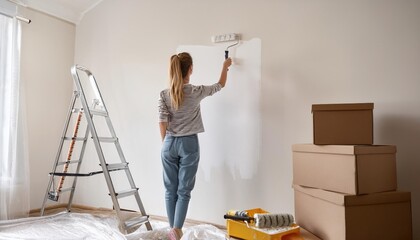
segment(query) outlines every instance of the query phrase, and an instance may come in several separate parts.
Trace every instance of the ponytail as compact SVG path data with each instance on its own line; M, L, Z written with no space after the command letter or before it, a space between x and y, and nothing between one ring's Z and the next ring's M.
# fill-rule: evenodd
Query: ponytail
M179 54L171 56L170 61L169 75L170 79L170 92L169 90L172 106L177 111L183 102L184 95L183 91L184 79L187 75L189 70L192 65L192 59L190 54L184 52Z

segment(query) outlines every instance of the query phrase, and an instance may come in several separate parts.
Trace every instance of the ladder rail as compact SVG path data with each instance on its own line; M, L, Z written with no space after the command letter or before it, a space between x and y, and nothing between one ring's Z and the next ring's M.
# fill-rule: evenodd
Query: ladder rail
M53 173L59 161L61 154L61 150L64 144L64 139L66 135L69 124L71 119L72 113L73 112L71 112L74 107L75 103L79 93L76 91L74 91L70 102L69 109L64 126L64 127L59 145L58 151L57 151L54 164L52 170ZM40 215L43 216L44 214L45 209L45 205L48 199L49 192L53 183L54 179L54 175L51 175L49 181L48 185L41 209Z
M92 88L96 88L98 96L102 102L103 108L107 111L101 95L98 88L95 78L89 70L79 65L76 65L71 68L71 72L76 86L80 93L79 97L82 103L82 105L85 109L86 114L86 118L91 129L91 133L93 140L99 159L102 168L104 172L105 179L107 183L108 189L115 209L119 219L122 219L120 206L117 198L115 194L115 190L110 174L107 170L107 167L105 159L96 129L87 102L83 89L83 87L80 81L79 75L77 71L78 69L86 73L91 81Z
M122 148L119 142L119 140L116 136L116 134L112 124L109 118L107 116L106 120L108 127L112 136L113 137L117 138L117 141L114 142L115 145L120 158L122 162L127 163L126 159L123 153ZM136 188L137 188L132 176L131 172L128 168L125 170L128 177L128 182L129 180L130 185L133 189Z
M115 145L120 158L122 163L127 163L124 153L123 153L121 145L118 138L117 138L115 130L111 121L109 117L109 115L107 115L105 119L108 126L108 128L112 137L117 139L114 143ZM125 170L128 181L132 189L138 189L138 188L135 183L133 177L129 168L126 168ZM139 195L138 190L134 195L138 204L139 209L142 215L146 215L146 212ZM99 96L102 97L95 79L95 82L94 80L95 86L98 90ZM147 229L151 229L151 226L149 222L146 223ZM101 97L102 104L106 112L106 107L104 102L102 98ZM89 70L88 72L91 74ZM93 74L92 77L94 79Z
M125 170L127 177L129 183L132 189L138 189L138 188L135 183L133 177L129 168L126 168ZM135 194L134 195L138 204L139 209L142 215L147 215L143 204L140 198L138 191L137 190ZM114 143L117 149L117 151L120 157L121 161L126 163L127 162L122 150L122 148L119 142L118 138L117 137L117 141ZM109 118L107 116L106 120L112 136L116 138L116 134L111 122ZM152 228L150 222L146 222L146 225L147 229L151 230Z

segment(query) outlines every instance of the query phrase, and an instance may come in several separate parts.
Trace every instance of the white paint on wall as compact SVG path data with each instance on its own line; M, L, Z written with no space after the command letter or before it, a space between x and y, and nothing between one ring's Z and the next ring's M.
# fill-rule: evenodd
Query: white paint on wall
M255 38L248 41L243 41L234 48L228 48L233 63L228 72L228 79L226 87L212 97L205 99L201 104L202 114L206 132L200 135L200 149L201 153L200 166L206 181L211 181L212 171L218 171L219 167L228 166L232 179L252 179L256 174L260 157L260 110L261 54L261 40ZM222 44L217 46L184 45L177 47L177 52L189 52L193 59L193 74L191 78L191 83L197 85L209 85L218 81L224 57L226 46Z

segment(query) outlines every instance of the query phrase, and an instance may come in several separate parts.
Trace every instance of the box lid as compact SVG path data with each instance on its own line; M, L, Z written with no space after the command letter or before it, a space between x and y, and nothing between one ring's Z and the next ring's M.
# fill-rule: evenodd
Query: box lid
M305 187L298 185L293 185L293 188L297 191L304 193L313 197L327 201L337 205L350 206L366 205L391 203L404 202L411 201L411 193L403 191L393 191L378 193L369 194L361 195L352 195L323 190L315 188Z
M396 145L325 145L303 144L292 144L292 152L305 152L316 153L337 154L354 155L373 154L396 153Z
M372 110L374 107L374 103L344 103L340 104L339 103L335 104L313 104L312 107L312 112L317 111L334 111L338 110L342 111L353 110Z

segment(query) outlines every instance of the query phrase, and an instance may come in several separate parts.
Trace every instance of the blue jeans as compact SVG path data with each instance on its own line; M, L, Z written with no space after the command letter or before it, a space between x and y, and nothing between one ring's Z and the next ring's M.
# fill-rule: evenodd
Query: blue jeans
M199 147L198 136L195 134L189 136L175 137L168 135L165 136L161 152L161 156L163 167L163 179L166 190L165 194L166 208L170 227L182 228L187 214L188 206L191 196L191 192L194 188L196 175L200 156L199 151Z

